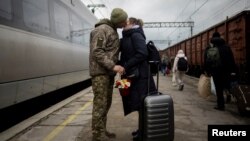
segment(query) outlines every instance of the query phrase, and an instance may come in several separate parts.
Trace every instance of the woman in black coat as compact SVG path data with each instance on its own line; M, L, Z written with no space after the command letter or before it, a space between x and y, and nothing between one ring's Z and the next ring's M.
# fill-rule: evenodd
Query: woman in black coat
M127 78L131 80L131 84L129 94L126 96L122 96L124 110L124 114L125 116L129 114L134 111L138 111L139 113L140 107L141 107L143 98L147 95L148 91L148 80L150 80L150 87L149 91L156 91L156 87L153 78L151 74L149 76L149 69L147 60L148 56L148 51L146 45L146 38L143 31L142 26L142 21L134 18L129 18L127 25L124 29L122 33L123 37L121 40L121 56L120 60L121 64L125 69L125 75L121 77L127 77L136 70L140 73L135 73L135 77Z

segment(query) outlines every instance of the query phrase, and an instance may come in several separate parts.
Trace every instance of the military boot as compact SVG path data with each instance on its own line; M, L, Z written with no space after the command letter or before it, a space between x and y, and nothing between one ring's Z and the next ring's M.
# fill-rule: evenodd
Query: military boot
M105 134L104 132L103 134L99 135L93 135L92 140L93 141L110 141L110 140Z
M105 131L105 135L109 138L116 138L116 134L108 131Z

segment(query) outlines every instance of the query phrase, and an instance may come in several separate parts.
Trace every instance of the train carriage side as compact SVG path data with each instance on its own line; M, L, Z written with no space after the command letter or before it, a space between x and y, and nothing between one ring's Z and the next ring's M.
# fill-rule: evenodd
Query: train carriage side
M201 64L200 65L204 64L204 58L203 60L204 56L204 52L206 47L207 47L209 40L209 38L207 32L205 32L201 34L201 39L202 37L201 42L202 40L201 49L201 53L200 51L201 55ZM204 66L201 66L201 69L204 69L202 67Z
M0 3L0 43L1 41L0 53L0 109L7 107L67 86L86 80L90 78L88 70L89 38L90 29L94 27L93 25L96 23L97 19L80 0L69 1L67 0L11 0L2 0Z
M250 78L249 74L250 70L250 56L249 58L250 50L250 28L249 30L250 24L250 19L249 21L250 15L250 11L246 11L240 15L232 20L229 20L227 26L227 36L228 44L230 45L234 55L235 61L239 68L240 74L240 81L242 81L244 83L250 83Z
M180 49L184 51L185 54L186 50L186 46L185 42L183 42L180 44L181 48Z
M191 51L191 40L186 40L183 42L186 42L186 50L185 54L188 60L189 68L188 74L190 74L190 73L192 69L192 64Z
M201 38L201 34L199 34L196 38L196 45L195 49L196 59L196 66L195 64L196 68L195 67L196 72L193 74L197 77L199 77L199 76L201 72L200 73L202 61L202 47Z

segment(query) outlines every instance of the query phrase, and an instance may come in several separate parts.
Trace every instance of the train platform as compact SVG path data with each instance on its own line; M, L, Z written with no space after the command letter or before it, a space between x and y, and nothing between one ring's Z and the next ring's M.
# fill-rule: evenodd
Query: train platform
M91 87L78 93L65 101L58 104L37 115L36 115L4 132L0 133L0 138L2 141L6 140L11 141L91 141L91 129L92 105L93 93ZM226 111L218 111L212 108L216 105L216 99L214 95L210 95L206 100L198 95L197 88L198 79L187 76L184 79L185 85L183 91L179 91L177 87L172 86L171 80L171 76L164 76L160 74L159 81L159 91L165 94L168 94L172 96L174 103L175 133L174 141L207 141L208 125L245 125L250 124L250 118L240 116L237 110L235 103L233 102L226 104ZM108 116L107 129L112 132L116 133L116 138L109 141L131 141L132 137L131 132L138 128L138 114L135 112L125 117L124 116L121 98L116 88L114 88L113 98L113 102Z

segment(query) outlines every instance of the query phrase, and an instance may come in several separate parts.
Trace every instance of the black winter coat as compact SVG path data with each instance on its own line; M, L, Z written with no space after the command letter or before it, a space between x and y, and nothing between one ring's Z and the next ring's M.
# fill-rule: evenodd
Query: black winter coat
M232 51L229 46L225 43L225 40L219 37L213 37L210 41L214 46L218 48L220 56L221 61L221 65L216 69L212 70L214 69L209 68L207 64L206 63L207 50L208 50L210 46L209 46L205 49L204 60L204 68L205 72L206 72L210 75L220 77L217 79L222 79L220 80L224 83L224 87L228 88L230 86L228 86L231 80L230 75L232 73L238 73L238 71L235 62L234 57Z
M124 110L124 115L126 115L134 111L139 111L143 97L147 96L148 90L148 76L149 72L147 60L148 55L148 51L146 45L146 41L145 36L143 31L141 27L137 28L133 28L128 30L124 30L122 33L123 37L121 40L121 56L120 61L121 65L125 67L125 72L128 72L131 68L136 67L138 67L139 71L139 77L137 78L133 78L131 83L130 92L128 96L124 96L122 97ZM154 83L152 75L150 75L150 91L156 91L155 83Z

